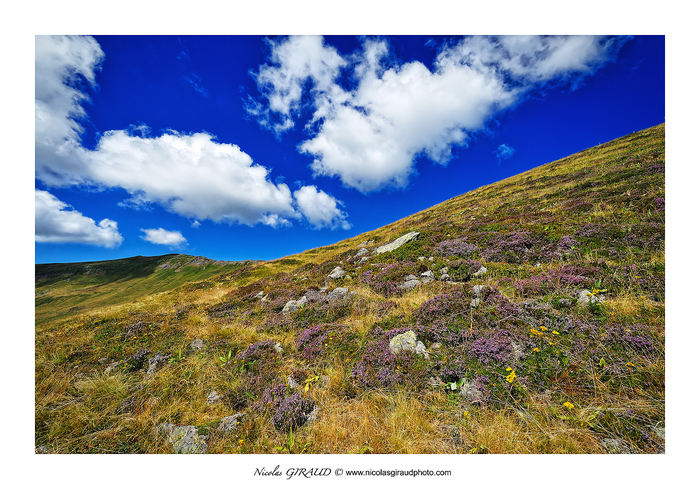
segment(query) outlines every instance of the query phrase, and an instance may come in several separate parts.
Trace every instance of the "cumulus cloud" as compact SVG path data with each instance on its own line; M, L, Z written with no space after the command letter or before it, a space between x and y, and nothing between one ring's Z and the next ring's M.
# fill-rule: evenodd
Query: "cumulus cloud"
M145 233L145 235L140 238L153 244L166 245L172 247L178 247L187 243L186 238L178 231L169 231L162 228L155 229L140 229L141 232Z
M499 162L505 159L512 157L515 152L515 149L505 144L501 144L496 151L496 157L498 158Z
M98 224L92 219L75 210L69 210L70 206L66 203L61 201L49 192L35 189L35 241L43 243L77 243L88 244L112 248L120 245L124 239L118 231L117 223L109 219L103 219Z
M308 89L313 113L305 126L312 136L299 145L298 150L314 157L311 168L316 176L338 177L345 185L366 193L388 187L405 187L414 171L415 158L422 155L443 166L451 160L453 147L467 145L471 134L482 129L497 112L514 105L533 87L552 81L575 80L592 73L612 57L623 40L597 36L506 36L502 37L469 37L442 47L431 69L419 62L392 65L388 59L389 47L386 40L367 39L359 53L343 58L320 37L295 37L269 42L271 48L270 63L260 66L256 78L262 101L248 104L250 113L258 117L262 124L278 133L292 128L299 114L304 90ZM338 80L344 69L351 69L353 88L346 90Z
M323 228L328 228L335 229L339 227L345 230L349 229L353 226L347 221L347 214L338 207L344 205L340 201L313 186L304 186L294 192L294 196L298 207L303 215L312 226L318 229Z
M78 120L86 115L80 104L88 98L79 84L82 79L94 86L96 70L105 56L94 39L87 37L58 37L38 36L36 43L36 178L50 186L90 185L98 189L117 187L127 190L132 196L121 205L139 208L157 204L172 212L196 221L206 220L251 225L261 223L275 227L292 225L290 220L303 218L295 206L292 193L286 184L270 182L268 169L257 164L236 145L217 142L212 134L204 133L186 134L170 131L157 137L150 137L150 128L143 126L103 132L94 150L83 148L80 137L83 129ZM312 69L320 86L324 86L324 70L323 66ZM279 88L281 83L272 79L268 82Z

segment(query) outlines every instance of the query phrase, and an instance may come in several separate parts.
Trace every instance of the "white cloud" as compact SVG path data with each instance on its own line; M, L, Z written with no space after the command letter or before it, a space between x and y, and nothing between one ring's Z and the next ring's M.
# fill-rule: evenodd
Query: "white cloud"
M418 61L387 67L388 44L381 40L367 40L361 51L343 60L333 48L323 44L322 38L292 38L270 43L272 65L261 65L257 77L258 87L268 104L251 107L251 113L278 133L293 127L293 118L299 114L303 90L310 80L313 113L306 126L312 136L299 145L299 151L315 157L311 166L314 174L340 178L344 184L365 193L388 187L405 187L414 171L414 158L423 154L436 163L446 165L451 158L453 146L467 146L470 134L482 129L497 112L513 105L536 84L590 74L610 58L621 41L600 37L570 37L513 36L509 37L470 37L443 48L436 58L432 71ZM343 67L351 67L356 85L350 90L345 90L336 82ZM281 122L271 125L270 121L275 113Z
M499 162L505 159L512 157L515 152L515 149L505 144L501 144L495 152Z
M341 67L347 63L332 47L324 45L322 36L297 36L279 43L268 41L273 50L270 59L274 66L263 65L255 76L257 84L267 102L267 108L249 98L249 110L257 115L262 125L280 134L294 127L293 116L299 109L302 96L302 89L309 77L313 83L314 102L317 110L324 114L327 107L342 103L346 97L345 93L335 82ZM278 123L271 122L271 112L280 116Z
M104 219L97 224L93 219L85 216L77 210L67 210L70 206L46 191L35 189L35 241L43 243L79 243L110 247L119 246L123 240L115 221Z
M297 204L301 212L310 224L317 229L324 228L328 228L335 229L339 227L345 230L349 229L353 226L347 221L347 214L338 208L344 204L333 197L324 192L319 190L314 186L304 186L294 192L294 196Z
M90 37L66 36L35 36L35 137L36 171L48 185L56 185L82 183L80 173L84 166L82 159L73 157L80 144L83 128L78 121L87 116L80 103L89 99L80 86L82 79L87 80L90 85L95 86L95 70L100 67L104 54L96 41Z
M274 184L268 179L269 169L253 163L252 158L235 145L220 143L209 133L184 134L173 131L157 137L149 137L149 127L142 126L104 132L94 150L85 149L80 142L81 127L77 119L86 115L80 104L88 97L78 88L79 74L94 86L95 80L94 71L105 57L94 39L87 37L37 37L36 43L36 177L49 186L90 185L99 188L119 187L128 191L132 197L121 205L139 208L155 203L172 212L191 219L252 225L259 223L275 226L291 225L290 219L301 219L301 215L295 208L291 191L285 183ZM316 76L322 86L324 68L320 67Z
M187 243L186 238L178 231L169 231L162 228L155 229L139 229L146 235L140 238L153 244L166 245L172 247L177 247Z

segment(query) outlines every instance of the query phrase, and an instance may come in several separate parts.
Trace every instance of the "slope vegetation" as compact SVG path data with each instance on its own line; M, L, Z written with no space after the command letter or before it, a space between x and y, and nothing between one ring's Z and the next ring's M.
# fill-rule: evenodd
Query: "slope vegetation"
M85 264L37 267L36 388L36 445L39 452L78 453L580 453L656 453L664 450L665 182L664 125L635 133L452 199L377 230L335 244L269 262L245 262L180 273L161 265L192 257L161 257L101 265L104 275L86 273ZM384 246L403 236L408 241L389 252Z

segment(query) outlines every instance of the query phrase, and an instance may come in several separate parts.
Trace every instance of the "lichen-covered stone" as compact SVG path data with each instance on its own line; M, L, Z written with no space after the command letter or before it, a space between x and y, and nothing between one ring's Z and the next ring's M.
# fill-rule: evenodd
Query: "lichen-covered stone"
M167 436L167 441L172 444L172 452L179 454L202 454L207 452L207 447L205 438L199 435L196 427L191 425L185 426L177 426L170 423L164 423L159 426L159 431Z
M410 352L422 355L427 358L428 356L427 350L424 344L416 338L415 332L411 331L407 331L392 338L389 345L391 353L395 355L401 351L406 350L410 351Z
M373 252L376 254L380 254L392 251L407 243L416 239L420 233L418 232L409 232L390 243L379 247Z

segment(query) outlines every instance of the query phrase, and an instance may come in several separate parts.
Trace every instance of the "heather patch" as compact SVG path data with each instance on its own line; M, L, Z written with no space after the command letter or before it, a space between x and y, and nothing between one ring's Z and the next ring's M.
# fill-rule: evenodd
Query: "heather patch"
M473 256L478 249L477 244L470 242L469 238L458 238L456 239L446 240L439 243L435 246L434 253L439 256L447 257L452 256L458 256L464 258L469 258Z
M523 263L529 261L537 261L540 257L542 251L542 247L548 242L543 238L527 231L522 232L518 231L499 235L491 239L486 246L480 253L481 258L487 261L497 262L516 263Z
M513 353L512 341L509 334L505 331L499 329L494 331L489 331L477 333L476 337L470 338L470 344L467 350L468 355L484 365L506 366L512 361Z
M405 276L413 274L419 275L422 270L419 265L414 262L409 262L403 261L386 265L379 265L373 269L363 272L360 277L360 281L368 285L373 291L386 297L397 296L403 292L400 286L403 282Z
M335 299L330 299L326 294L322 296L316 292L315 298L313 294L307 294L307 298L310 296L314 298L308 302L302 307L290 313L290 316L297 328L302 327L306 327L322 323L328 323L340 320L352 312L353 308L353 299L347 295L341 298Z
M448 271L451 281L464 282L468 281L473 275L481 269L482 265L481 263L475 260L467 260L460 259L449 262Z
M315 406L312 400L303 397L298 393L296 393L282 400L276 409L272 418L273 425L279 432L288 432L296 429L306 423Z
M386 337L381 339L370 342L366 348L360 360L351 371L351 378L362 388L393 388L399 386L412 390L423 389L426 385L429 374L427 361L423 357L407 351L402 351L396 354L392 354L389 347L389 341Z
M592 267L568 266L561 265L526 279L514 281L514 286L517 291L526 296L542 295L557 292L590 286L594 283L592 276L600 272L599 268Z
M241 370L246 370L262 371L270 369L277 364L280 354L275 348L276 342L272 340L264 340L250 345L244 350L240 352L235 356L235 360Z

